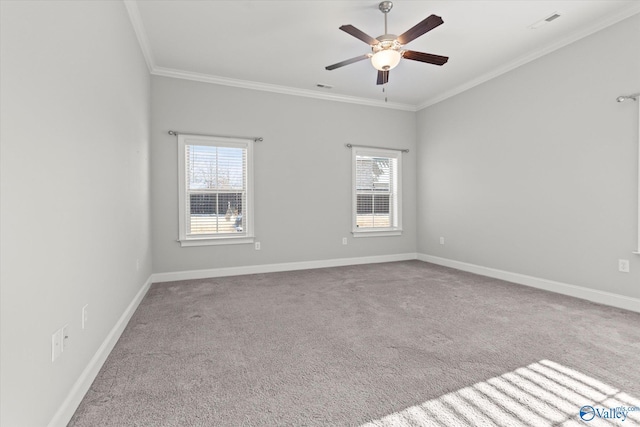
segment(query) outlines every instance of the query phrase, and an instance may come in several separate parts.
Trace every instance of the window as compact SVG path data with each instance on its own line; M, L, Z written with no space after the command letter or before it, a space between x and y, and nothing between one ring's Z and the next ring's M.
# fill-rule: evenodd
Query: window
M401 198L401 152L392 150L358 148L354 146L352 149L353 185L352 231L355 237L393 235L400 235L402 231Z
M253 239L252 153L253 141L249 140L188 135L178 135L179 176L179 240L182 246L214 245L219 244L252 243Z

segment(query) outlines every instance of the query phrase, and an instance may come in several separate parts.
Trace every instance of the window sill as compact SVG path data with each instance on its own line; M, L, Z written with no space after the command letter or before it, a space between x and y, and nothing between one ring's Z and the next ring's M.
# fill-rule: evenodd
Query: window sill
M373 229L371 230L362 230L352 231L353 236L354 238L367 237L378 237L395 236L399 236L403 234L401 229L377 230Z
M230 245L235 244L251 244L255 242L255 237L252 236L248 237L236 237L196 238L177 240L180 243L181 247L202 246Z

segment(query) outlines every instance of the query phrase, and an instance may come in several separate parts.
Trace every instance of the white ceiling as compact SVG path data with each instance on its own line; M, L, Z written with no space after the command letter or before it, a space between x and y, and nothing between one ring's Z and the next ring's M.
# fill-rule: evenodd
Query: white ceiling
M408 44L407 49L449 56L449 62L442 67L404 59L391 72L385 95L376 83L376 71L367 59L329 72L324 66L370 52L367 44L338 29L341 25L350 24L374 37L384 34L384 16L378 9L379 0L359 1L256 1L124 0L152 73L241 87L410 110L418 110L467 89L639 12L640 2L635 0L544 1L507 0L491 1L472 0L420 1L397 0L388 16L389 33L399 35L431 14L441 15L445 23ZM555 13L560 13L561 17L539 29L528 29L530 25ZM330 85L332 89L317 88L318 83Z

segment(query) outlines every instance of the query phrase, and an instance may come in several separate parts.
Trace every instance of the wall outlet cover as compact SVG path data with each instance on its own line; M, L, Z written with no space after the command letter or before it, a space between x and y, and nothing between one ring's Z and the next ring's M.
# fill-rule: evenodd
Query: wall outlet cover
M62 329L59 329L53 333L52 336L52 352L51 354L52 358L52 362L53 362L60 356L62 352L62 348L63 334Z
M629 260L625 259L619 259L618 262L618 268L620 272L629 273L630 269L629 262Z
M81 318L82 330L86 329L88 325L88 304L87 304L82 307Z

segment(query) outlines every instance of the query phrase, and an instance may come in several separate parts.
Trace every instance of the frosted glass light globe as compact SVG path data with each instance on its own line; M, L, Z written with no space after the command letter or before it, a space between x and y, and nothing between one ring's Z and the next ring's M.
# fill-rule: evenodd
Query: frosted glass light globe
M385 49L387 50L382 50L374 54L371 58L371 62L374 67L378 70L383 71L387 71L396 67L399 63L401 58L401 54L397 51L392 49Z

